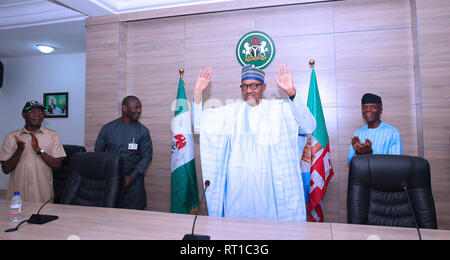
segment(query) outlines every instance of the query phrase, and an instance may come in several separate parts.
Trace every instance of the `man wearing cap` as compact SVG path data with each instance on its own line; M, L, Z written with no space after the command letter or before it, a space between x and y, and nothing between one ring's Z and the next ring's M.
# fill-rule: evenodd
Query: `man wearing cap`
M8 133L5 138L0 153L0 160L3 172L10 175L8 189L7 198L11 199L15 191L19 191L23 201L44 202L52 198L53 194L52 169L56 169L60 167L62 158L66 157L59 135L55 131L42 127L41 125L45 116L45 107L37 101L29 101L23 106L22 115L25 121L24 128Z
M278 86L289 98L284 100L266 100L261 97L266 88L264 71L249 65L242 67L240 88L244 102L237 102L213 109L202 109L202 94L211 82L211 69L207 68L199 72L194 88L193 122L195 132L200 133L200 149L203 180L210 180L210 185L206 193L209 216L216 216L260 219L306 221L306 213L301 174L299 163L298 135L299 129L304 133L310 134L316 129L316 122L309 110L297 95L293 82L290 69L281 64L275 79Z
M363 95L361 102L362 104L362 115L367 124L367 125L355 131L354 136L351 141L351 144L349 148L348 165L353 157L353 156L363 154L395 154L399 155L403 153L401 138L399 131L394 127L381 121L382 107L382 101L380 96L371 93L367 93Z

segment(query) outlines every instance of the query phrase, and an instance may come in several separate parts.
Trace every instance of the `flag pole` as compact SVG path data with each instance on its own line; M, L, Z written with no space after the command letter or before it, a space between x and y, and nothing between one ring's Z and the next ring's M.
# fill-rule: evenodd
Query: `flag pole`
M313 156L311 143L312 135L313 134L308 134L305 146L306 146L310 149L309 150L308 152L310 157L309 160L309 167L311 167L312 163ZM308 212L307 215L307 221L309 222L311 221L310 214L309 203L309 199L307 204L306 202L306 208ZM315 65L315 61L314 59L310 59L308 63L309 63L310 69L311 70L313 69Z

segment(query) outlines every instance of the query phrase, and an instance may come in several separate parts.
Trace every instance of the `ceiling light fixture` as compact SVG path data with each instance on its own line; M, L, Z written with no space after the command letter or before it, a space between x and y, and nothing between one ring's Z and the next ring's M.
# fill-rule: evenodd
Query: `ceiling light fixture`
M37 45L37 47L42 53L46 53L47 54L52 53L55 49L56 48L46 45Z

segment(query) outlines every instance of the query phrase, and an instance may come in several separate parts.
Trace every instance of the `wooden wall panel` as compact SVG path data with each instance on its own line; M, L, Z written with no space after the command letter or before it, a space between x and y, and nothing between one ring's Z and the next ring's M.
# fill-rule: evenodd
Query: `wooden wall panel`
M118 84L116 79L112 78L108 79L86 79L86 99L85 97L86 106L85 104L86 111L115 111L117 108L117 100L118 96L117 92Z
M90 58L86 60L86 79L105 78L117 78L117 74L119 68L117 63L119 56L118 57L119 52L117 48L109 48L105 49L87 49L86 55Z
M307 35L279 37L273 37L276 44L277 51L276 56L273 62L274 65L268 67L264 71L273 72L277 72L279 64L285 64L290 66L295 71L309 71L308 61L313 58L316 62L317 65L320 64L316 69L325 70L335 70L335 46L333 40L333 35L329 34L320 34L318 35Z
M450 3L446 0L417 0L415 1L417 8L417 18L420 23L432 22L437 21L441 21L450 19Z
M415 104L414 77L414 72L411 67L393 67L389 68L381 67L382 68L377 68L339 70L336 71L336 80L337 88L339 89L337 98L339 106L360 106L362 97L366 92L376 93L382 97L382 101L384 106L403 104Z
M423 104L424 122L425 130L424 135L425 145L450 145L450 108L450 103L446 104Z
M340 220L341 216L340 211L340 206L341 200L340 193L339 182L330 182L327 189L326 195L323 200L323 211L326 212L326 222L343 222Z
M421 92L423 100L428 103L450 103L450 89L449 85L450 79L450 62L446 62L444 63L440 62L438 63L429 63L421 65L422 81L422 92Z
M378 1L370 0L346 0L334 4L334 32L357 31L388 29L407 27L411 27L410 6L409 1L399 0Z
M450 45L450 30L446 29L450 27L450 20L444 20L439 22L435 22L419 23L418 27L420 39L419 43L420 49L420 56L421 62L427 62L446 61L450 60L450 53L448 52L448 48Z
M450 223L450 209L448 199L450 197L450 193L448 189L448 186L444 187L438 185L434 185L433 188L433 195L435 203L437 217L438 225L438 229L450 229L450 225L447 223ZM447 151L441 150L439 151L444 152L448 154L450 150L450 149L445 150ZM440 154L439 152L438 156L442 156L441 152ZM448 163L448 158L446 158L446 159Z
M99 132L102 126L111 121L118 118L117 110L108 110L104 111L86 111L85 122L85 147L87 151L94 151L95 143Z
M184 44L184 18L180 17L176 17L174 18L170 18L136 21L127 23L128 25L128 40L127 44L128 48L132 49L141 47L145 47L157 49L163 49L169 46Z
M128 72L127 76L130 78L151 78L156 76L169 78L174 75L174 72L177 72L179 68L183 66L184 49L180 46L176 46L158 49L149 49L145 48L133 49L128 50L128 65L127 63Z
M301 5L272 8L268 8L258 9L254 11L254 17L255 29L262 30L273 37L281 37L297 35L310 35L332 33L333 31L333 6L327 3L318 3L320 4L308 5Z
M85 124L85 146L88 151L93 151L98 132L103 125L118 117L118 94L119 86L118 82L119 76L119 49L120 43L119 31L120 27L119 24L102 24L87 27L86 75Z
M448 173L448 170L450 166L450 161L448 157L450 150L450 145L426 145L425 148L426 159L429 161L432 174L432 182L435 187L441 187L442 191L447 190L450 185L450 177Z
M236 64L237 61L235 57L236 42L230 41L224 41L219 43L215 42L203 42L186 45L185 63L184 61L186 76L197 75L200 69L210 66L213 72L213 77L226 74L229 75L239 75L240 69Z
M448 44L450 37L450 1L444 0L347 0L305 4L290 3L286 6L233 9L215 12L206 8L202 14L179 14L179 8L173 17L164 17L159 11L102 19L106 23L88 22L86 96L86 144L93 143L102 123L119 116L119 103L125 95L135 95L141 98L143 105L142 123L150 129L154 146L154 158L146 173L146 187L148 195L148 210L170 211L171 122L178 83L178 68L185 68L185 83L188 100L192 97L193 87L198 71L208 65L213 69L212 84L204 95L205 105L220 105L240 99L240 67L235 56L236 42L246 32L258 30L268 33L275 41L277 53L273 63L265 69L267 86L264 98L285 98L285 94L277 88L274 79L279 64L291 65L298 94L306 103L310 77L309 59L315 59L318 83L330 141L332 163L335 173L324 199L325 221L336 222L347 222L346 199L348 175L347 157L350 140L355 130L364 125L361 114L360 100L363 93L370 92L382 95L384 106L382 120L398 128L402 136L405 154L412 155L424 154L431 164L433 186L437 189L435 198L440 227L450 228L450 203L444 199L450 195L449 166L449 94L447 85L450 63ZM196 159L199 193L203 191L198 143L196 135ZM200 213L207 214L203 207Z
M119 29L119 24L115 23L113 24L107 24L95 25L89 26L89 29L87 33L86 46L87 49L108 48L117 48L119 44L119 39L117 34Z
M222 41L227 41L236 42L240 37L253 28L254 24L253 11L242 10L244 11L234 11L223 13L216 13L206 14L187 16L185 19L185 40L187 45L204 42L218 43ZM211 47L212 50L215 50L220 53L225 51L218 48ZM209 58L214 59L214 54L213 56L209 56ZM236 17L240 17L243 19L236 19Z
M449 49L450 43L450 2L443 0L415 0L417 21L416 24L418 39L418 52L421 97L423 114L423 132L424 156L430 163L432 174L433 191L437 208L438 226L442 228L450 229L450 215L449 213L450 203L448 199L450 196L450 124L450 99L448 81L449 83L450 53Z
M119 35L118 58L118 70L117 74L118 80L117 78L118 86L118 108L117 108L119 115L121 112L121 102L123 98L128 95L127 79L128 75L128 69L127 67L128 61L127 57L128 53L128 23L119 23L119 30L118 35Z
M411 29L395 29L387 30L365 31L335 34L336 60L336 65L338 69L355 68L363 68L379 66L379 67L400 66L413 66Z

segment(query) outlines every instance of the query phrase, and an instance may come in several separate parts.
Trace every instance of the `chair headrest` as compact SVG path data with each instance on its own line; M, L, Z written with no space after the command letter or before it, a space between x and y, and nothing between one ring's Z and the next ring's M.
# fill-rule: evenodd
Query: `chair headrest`
M123 174L123 159L119 155L110 153L102 152L86 152L84 153L78 153L73 155L70 162L70 166L71 170L78 172L80 176L95 180L103 179L111 177L115 174Z
M404 186L407 185L409 189L413 189L429 187L431 182L430 173L430 169L428 161L420 157L401 155L359 155L351 159L349 174L353 176L348 180L355 184L371 187L382 191L393 192L402 191Z
M62 160L63 165L69 165L71 157L75 154L79 152L86 152L86 151L85 147L77 145L72 145L64 144L63 147L66 154L66 157Z

